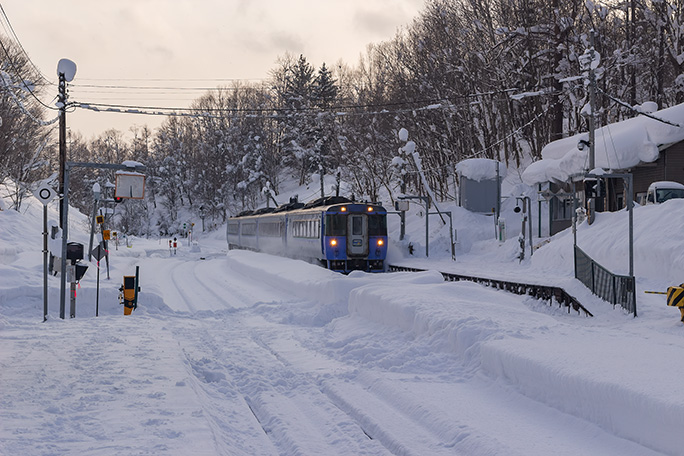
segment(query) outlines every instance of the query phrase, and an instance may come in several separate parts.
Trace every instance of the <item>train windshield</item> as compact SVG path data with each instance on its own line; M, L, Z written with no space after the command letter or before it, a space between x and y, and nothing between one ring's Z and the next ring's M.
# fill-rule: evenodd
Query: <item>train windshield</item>
M363 215L359 216L352 216L352 235L357 236L363 235Z
M370 236L386 236L387 234L386 215L368 215L368 231Z
M331 214L325 216L325 236L346 236L346 215L338 214Z

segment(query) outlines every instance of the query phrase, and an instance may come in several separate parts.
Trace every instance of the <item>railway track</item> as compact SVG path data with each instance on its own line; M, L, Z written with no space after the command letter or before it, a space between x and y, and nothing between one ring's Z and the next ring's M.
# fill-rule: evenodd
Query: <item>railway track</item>
M579 313L584 312L585 316L592 316L594 315L573 297L560 287L507 281L496 279L441 272L446 281L459 281L464 280L479 283L491 287L520 295L528 295L549 302L549 306L555 301L558 305L568 307L568 314L571 309ZM420 272L426 270L416 268L394 265L388 265L389 272Z

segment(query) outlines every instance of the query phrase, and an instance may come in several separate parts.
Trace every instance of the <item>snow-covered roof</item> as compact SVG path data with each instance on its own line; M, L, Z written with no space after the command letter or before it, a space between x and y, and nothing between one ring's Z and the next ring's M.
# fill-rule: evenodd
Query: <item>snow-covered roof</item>
M498 172L501 179L505 178L507 174L507 169L505 165L496 161L496 160L481 158L475 158L471 159L467 159L457 163L456 170L460 175L472 180L478 181L487 180L495 180L497 176L497 163L499 163L499 167Z
M629 169L641 163L653 162L658 158L660 147L684 140L684 103L663 110L652 112L652 116L681 126L671 125L646 116L640 116L604 126L595 131L595 167L615 171ZM552 142L545 146L542 151L542 160L532 163L523 173L522 177L524 182L529 185L545 182L565 182L576 176L585 174L588 170L589 160L588 132L579 134ZM581 150L577 147L583 139L586 143Z
M684 185L678 182L670 181L658 181L650 184L648 188L649 193L655 189L680 189L684 190Z

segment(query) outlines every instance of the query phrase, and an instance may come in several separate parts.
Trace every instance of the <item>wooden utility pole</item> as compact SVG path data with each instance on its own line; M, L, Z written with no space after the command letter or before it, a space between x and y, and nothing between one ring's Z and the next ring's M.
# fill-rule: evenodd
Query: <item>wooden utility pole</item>
M589 128L589 141L590 145L589 162L589 172L593 172L595 165L595 123L596 101L596 79L594 61L596 57L594 45L595 39L594 30L591 30L590 41L589 83L590 105Z
M64 73L59 73L59 94L58 98L59 104L59 165L59 187L58 192L62 197L59 204L59 220L60 228L63 228L64 196L64 184L65 164L67 160L66 145L66 79Z

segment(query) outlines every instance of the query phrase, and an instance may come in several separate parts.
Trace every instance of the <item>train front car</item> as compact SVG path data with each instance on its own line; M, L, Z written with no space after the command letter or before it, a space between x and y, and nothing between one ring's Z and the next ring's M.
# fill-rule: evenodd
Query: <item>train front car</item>
M349 272L355 270L360 270L372 272L382 272L385 268L385 261L387 250L387 212L382 206L373 204L349 203L330 206L325 210L323 219L323 251L327 268L341 272Z

